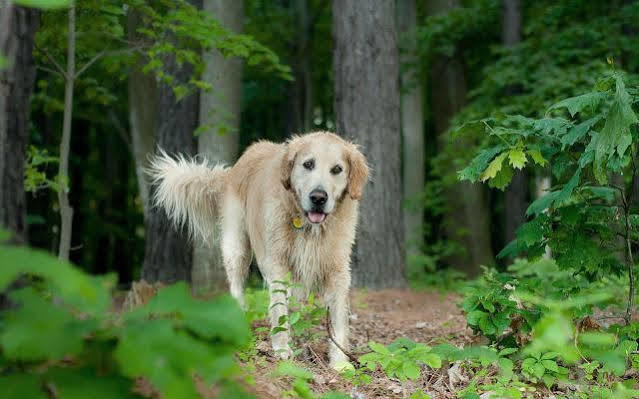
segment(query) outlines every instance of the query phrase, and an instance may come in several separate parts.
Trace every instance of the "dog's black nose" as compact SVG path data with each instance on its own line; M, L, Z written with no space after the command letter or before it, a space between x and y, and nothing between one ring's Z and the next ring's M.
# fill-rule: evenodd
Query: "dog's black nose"
M327 201L328 196L326 192L326 191L318 189L314 190L310 193L310 199L313 205L319 206L323 206Z

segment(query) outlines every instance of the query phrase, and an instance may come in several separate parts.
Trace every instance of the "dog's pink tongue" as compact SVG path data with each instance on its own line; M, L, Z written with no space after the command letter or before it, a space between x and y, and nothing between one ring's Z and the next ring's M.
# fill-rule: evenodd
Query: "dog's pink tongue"
M326 215L324 213L318 212L309 212L308 215L309 220L313 223L320 223L324 220Z

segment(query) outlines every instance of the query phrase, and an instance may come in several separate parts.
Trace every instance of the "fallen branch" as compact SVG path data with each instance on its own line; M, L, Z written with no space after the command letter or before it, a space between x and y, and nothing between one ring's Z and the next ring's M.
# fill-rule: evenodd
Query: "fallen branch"
M326 317L326 327L329 338L337 348L345 354L350 360L356 364L360 364L357 358L351 353L343 348L334 338L332 332L330 319L328 310L327 312Z

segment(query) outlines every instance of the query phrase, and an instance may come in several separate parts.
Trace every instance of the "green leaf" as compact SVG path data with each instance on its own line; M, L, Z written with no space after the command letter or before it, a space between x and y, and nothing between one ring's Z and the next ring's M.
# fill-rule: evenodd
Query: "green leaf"
M506 147L503 145L497 145L497 146L483 150L470 162L469 166L458 172L458 179L462 181L467 180L473 182L478 180L492 159Z
M522 148L515 148L517 149L510 150L508 154L509 161L510 165L517 169L522 169L525 165L527 163L527 159L525 154Z
M616 83L616 89L613 103L606 117L604 126L600 133L595 135L592 140L595 148L595 157L594 170L595 176L599 183L603 184L607 182L605 166L606 161L616 152L622 157L631 141L630 127L638 122L637 116L632 109L632 101L627 91L621 74L617 74L615 79Z
M548 161L546 160L538 150L528 150L527 153L533 160L536 164L542 166L542 167L546 165Z
M35 374L11 373L13 374L4 375L0 376L0 390L4 399L22 399L26 398L33 399L45 399L49 397L45 394L41 387L41 381Z
M557 363L553 360L541 360L541 363L545 368L546 369L553 372L558 372L558 367Z
M547 209L555 200L560 193L559 191L552 191L532 202L529 206L526 211L526 215L529 216L535 214L535 215L540 213Z
M484 314L480 318L478 322L479 327L485 335L494 335L497 331L495 326L491 320L490 316L488 314Z
M372 350L377 353L386 355L390 355L390 351L383 345L372 341L368 344L371 349Z
M72 0L14 0L14 3L20 5L27 7L46 9L65 8L70 6Z
M484 182L489 179L494 178L498 172L502 169L502 164L504 160L508 154L507 152L503 152L503 153L499 155L492 160L486 169L481 175L481 181Z
M549 388L553 386L556 380L556 376L546 374L541 377L543 382L544 382L544 385Z
M508 165L504 165L495 177L488 182L489 186L490 187L499 189L503 191L508 185L511 181L513 176L513 169Z
M509 377L513 375L513 372L514 364L510 359L506 358L499 358L498 361L498 365L502 374Z
M562 151L567 147L571 146L584 137L597 122L602 118L598 115L581 123L571 128L566 135L562 136L561 141L562 147Z
M48 386L54 387L57 396L61 398L76 399L83 399L87 397L87 393L91 391L91 398L100 399L125 398L138 398L139 396L132 394L131 389L133 384L132 381L123 377L114 375L103 375L103 373L87 368L55 368L47 371L44 378Z
M250 336L250 331L244 314L236 301L226 294L209 301L200 300L193 298L185 282L180 282L163 288L146 305L131 312L127 317L132 318L144 318L154 315L178 315L176 322L180 322L195 333L204 338L217 338L236 345L241 345L247 342Z
M486 315L486 313L482 311L477 310L471 312L467 314L466 319L468 324L475 326L479 325L479 320Z
M413 362L409 360L405 361L402 365L402 370L408 379L414 380L418 378L420 374L420 368Z
M547 215L541 214L523 225L516 231L517 240L527 246L531 246L535 244L540 243L544 240L544 238L550 231L548 223L549 219Z
M498 352L498 356L502 357L511 355L518 352L518 349L516 348L505 348Z
M113 276L105 277L93 277L85 274L68 263L63 262L43 251L31 249L26 247L4 246L0 244L0 252L2 252L2 267L0 267L0 291L3 290L21 274L26 273L39 276L51 282L57 292L65 302L76 307L78 311L91 314L103 313L110 305L110 296L108 291L114 282Z
M605 92L596 91L588 93L578 96L569 98L561 101L557 103L550 107L550 110L553 110L561 108L567 108L572 118L573 117L587 107L591 108L593 111L606 96Z
M89 326L87 323L75 320L71 314L45 300L30 287L11 293L11 298L21 305L17 308L8 312L2 329L0 333L0 344L6 357L15 360L30 361L50 359L57 360L69 355L78 354L82 349L84 336Z
M313 373L304 368L297 365L291 361L283 361L278 364L277 369L277 375L283 375L292 377L299 378L306 380L311 380L313 377Z
M420 356L419 360L431 368L436 369L440 368L442 363L442 359L439 355L435 353L430 352Z
M566 201L571 197L574 190L580 182L581 169L577 169L573 176L571 178L564 186L554 199L554 201L561 204Z
M126 325L114 354L123 375L133 379L144 375L167 399L192 398L199 398L194 385L193 372L196 372L207 381L212 381L213 377L227 374L233 367L233 347L212 346L198 340L185 332L175 329L171 320L159 320L132 321Z
M545 374L545 368L541 362L536 362L531 366L532 373L535 377L540 378Z

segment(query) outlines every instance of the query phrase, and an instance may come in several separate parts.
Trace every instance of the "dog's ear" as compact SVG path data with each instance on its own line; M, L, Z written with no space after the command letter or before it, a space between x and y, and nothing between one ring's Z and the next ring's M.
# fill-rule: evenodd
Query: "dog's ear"
M349 172L348 193L352 200L359 200L362 195L364 186L368 180L369 170L365 157L354 144L351 144L348 158L349 162Z
M293 140L290 140L285 143L285 149L284 154L282 158L281 169L281 174L280 178L283 185L286 190L291 190L291 183L290 179L298 149Z

